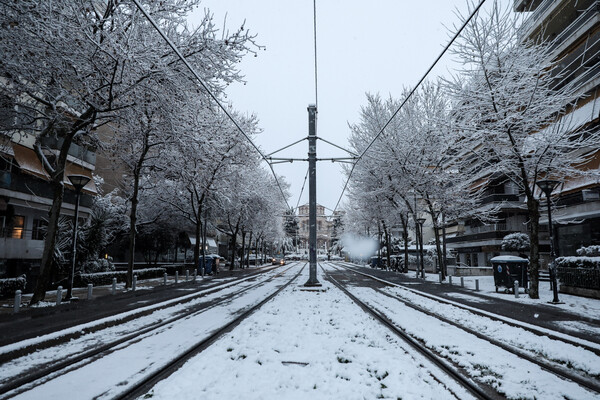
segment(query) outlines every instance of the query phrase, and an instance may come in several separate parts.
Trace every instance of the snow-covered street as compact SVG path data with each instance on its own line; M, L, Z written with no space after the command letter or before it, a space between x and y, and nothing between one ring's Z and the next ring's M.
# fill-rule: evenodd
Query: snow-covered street
M154 398L256 398L313 398L318 399L345 398L349 399L378 398L470 398L468 394L451 379L366 314L338 289L322 278L323 289L307 289L297 285L287 289L252 317L187 364L165 381L159 383L149 394ZM402 306L368 288L357 287L352 291L365 301L381 310L400 327L467 371L472 378L490 385L507 398L590 399L600 397L574 383L562 380L538 367L502 350L483 340L468 335L456 328ZM493 327L493 322L484 328L478 326L474 329L496 330L494 334L516 340L533 353L551 352L550 357L584 370L597 379L599 360L598 356L572 346L545 341L527 332L517 332L511 326ZM473 323L481 322L479 317L463 317ZM389 289L398 294L402 289ZM338 269L326 264L328 270Z

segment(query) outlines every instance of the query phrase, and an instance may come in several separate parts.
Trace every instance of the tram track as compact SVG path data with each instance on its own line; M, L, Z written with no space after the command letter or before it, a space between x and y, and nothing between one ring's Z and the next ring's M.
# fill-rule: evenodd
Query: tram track
M161 320L136 331L109 342L55 363L50 364L31 372L14 378L0 386L0 399L11 398L36 387L36 380L41 385L64 374L68 373L87 361L92 362L141 340L142 338L179 321L194 317L202 314L208 310L221 306L229 301L278 278L282 276L294 266L293 265L266 279L228 294L212 302L199 304L166 320ZM279 293L301 274L303 267L293 278L258 303L252 306L181 354L175 357L173 361L160 368L141 381L144 387L167 376L190 357L206 348L221 335L230 330ZM137 384L131 386L131 390L127 389L125 394L116 398L130 398L134 392L142 391ZM225 288L211 289L211 293L215 293ZM207 292L194 298L208 295ZM50 375L51 379L43 380Z
M463 331L502 349L520 358L536 365L546 371L562 379L573 382L597 394L600 394L600 384L595 377L583 376L570 370L554 361L538 354L532 355L516 347L484 334L450 319L445 317L438 312L433 312L398 296L384 291L376 287L372 287L373 290L381 295L399 302L405 306L436 319L442 322L455 327ZM386 315L363 302L365 308L372 309L374 313L379 315L378 319L382 318L390 322ZM364 277L372 277L350 268L344 268L344 269L360 275ZM391 283L377 279L375 280L381 283L389 285ZM494 320L492 316L486 315L483 317ZM348 290L343 287L343 291L348 295ZM496 319L496 321L504 323L503 319ZM516 326L521 329L526 329L521 326Z
M580 347L595 354L600 357L600 345L592 342L588 344L586 340L575 337L570 337L566 334L556 334L544 328L528 323L524 323L499 315L494 314L488 311L478 309L474 307L462 304L433 295L393 282L368 274L356 269L356 266L345 263L338 263L340 267L353 271L353 272L388 286L396 287L421 297L443 304L452 306L495 321L500 322L509 326L523 329L539 336L543 336L575 346Z
M496 395L490 388L483 388L478 385L470 378L466 374L461 372L447 361L442 358L397 326L385 315L367 304L354 295L321 266L327 280L340 290L364 311L374 318L430 361L471 393L475 398L483 400L492 400L504 398Z

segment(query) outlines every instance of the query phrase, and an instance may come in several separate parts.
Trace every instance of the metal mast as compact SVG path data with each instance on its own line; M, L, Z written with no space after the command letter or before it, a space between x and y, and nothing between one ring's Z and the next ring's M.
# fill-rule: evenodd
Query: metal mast
M307 109L308 111L309 132L308 141L309 147L308 151L309 173L309 274L309 279L304 286L322 286L317 279L317 236L316 183L316 116L317 110L316 105L310 104Z

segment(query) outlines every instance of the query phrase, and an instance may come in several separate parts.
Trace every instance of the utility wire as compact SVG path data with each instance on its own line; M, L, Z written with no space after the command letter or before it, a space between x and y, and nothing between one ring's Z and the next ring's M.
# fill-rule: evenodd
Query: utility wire
M314 37L314 65L315 87L315 105L318 111L318 87L317 82L318 84L317 73L317 19L316 0L313 0L313 15Z
M346 190L350 179L357 164L363 157L366 152L370 149L376 140L377 140L387 127L400 111L407 101L409 100L439 61L471 20L474 17L486 0L481 0L481 1L456 33L442 51L408 95L402 102L378 133L369 143L357 158L353 165L334 209L334 213L337 209Z
M307 168L307 172L305 176L303 184L301 190L300 194L299 194L297 203L296 208L297 209L299 205L299 203L301 199L306 182L310 170L308 169Z
M277 185L288 208L291 209L284 192L272 166L257 145L252 140L249 136L232 116L229 112L207 86L197 72L163 31L149 14L141 5L138 0L132 0L132 1L171 48L188 69L194 76L203 88L225 114L228 117L238 130L248 141L266 163L268 164Z

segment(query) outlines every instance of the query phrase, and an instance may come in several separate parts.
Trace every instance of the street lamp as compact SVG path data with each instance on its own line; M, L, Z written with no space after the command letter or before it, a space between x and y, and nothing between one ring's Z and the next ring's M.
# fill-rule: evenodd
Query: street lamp
M423 249L423 225L425 221L425 218L418 218L417 220L419 227L419 232L420 252L420 256L421 278L425 278L424 268Z
M67 175L68 178L74 188L75 188L76 198L75 206L74 223L72 241L72 264L69 273L68 289L67 291L66 300L70 300L73 298L72 294L74 275L76 260L76 247L78 224L78 219L79 201L82 188L90 181L90 177L83 175Z
M552 282L553 294L553 298L552 303L559 303L557 285L555 259L556 255L555 251L553 226L551 216L551 212L550 197L553 190L557 187L560 182L556 180L546 179L537 182L538 187L543 191L546 197L547 201L548 224L549 230L551 254L550 255L550 277Z

